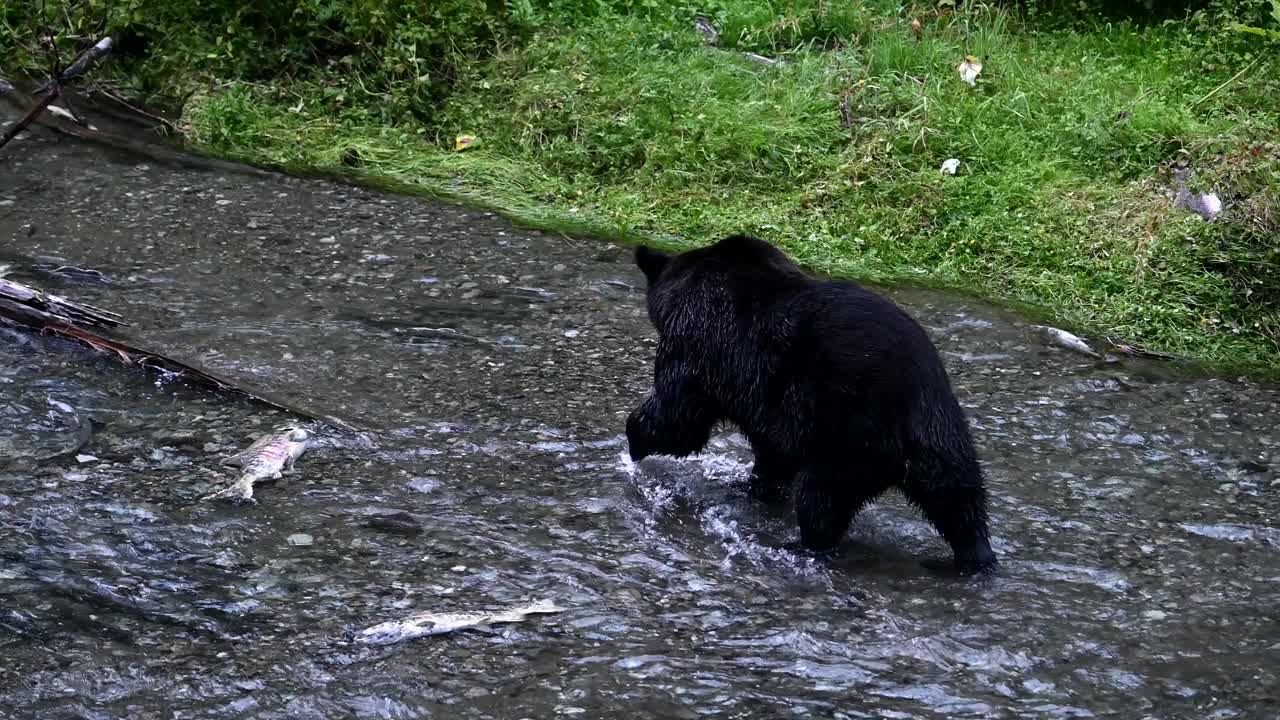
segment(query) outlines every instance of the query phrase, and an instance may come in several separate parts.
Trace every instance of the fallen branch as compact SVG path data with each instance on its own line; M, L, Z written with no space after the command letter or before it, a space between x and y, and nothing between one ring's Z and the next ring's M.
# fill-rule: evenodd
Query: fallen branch
M0 320L31 329L44 334L52 334L74 340L100 352L114 355L125 365L155 370L177 379L188 381L216 390L240 395L282 411L327 424L340 430L358 431L355 425L334 416L302 410L258 391L251 391L234 383L158 353L142 349L122 341L106 337L77 326L72 318L87 324L110 327L123 324L118 315L36 291L23 285L0 278Z
M112 100L126 108L139 116L147 118L163 125L176 132L181 133L181 131L175 123L163 117L145 111L132 105L115 91L99 84L95 86L99 94Z
M360 429L355 425L331 415L304 410L270 397L260 391L251 391L232 382L155 352L148 351L77 328L65 326L47 326L44 331L74 339L99 351L114 354L126 365L133 365L159 371L175 378L194 382L216 390L240 395L282 411L327 424L338 429L355 432Z
M51 104L56 97L56 94L50 94L41 99L36 105L5 132L3 136L0 136L0 148L2 148L25 129L33 121Z
M1179 356L1172 354L1156 351L1125 343L1117 339L1110 336L1104 336L1103 340L1109 345L1111 349L1128 356L1148 359L1171 360L1183 360Z

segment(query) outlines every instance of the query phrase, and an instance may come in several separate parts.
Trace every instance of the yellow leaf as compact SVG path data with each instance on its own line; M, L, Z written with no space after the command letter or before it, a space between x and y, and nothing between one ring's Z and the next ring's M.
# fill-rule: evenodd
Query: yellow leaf
M471 135L458 135L455 140L455 151L462 151L473 145L476 141L476 137Z

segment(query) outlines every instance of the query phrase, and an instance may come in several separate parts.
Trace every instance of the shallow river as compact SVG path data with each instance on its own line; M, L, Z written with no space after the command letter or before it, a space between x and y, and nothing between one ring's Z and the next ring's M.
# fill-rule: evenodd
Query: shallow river
M239 507L199 500L232 478L217 462L285 416L258 405L166 382L65 342L0 331L0 718L588 718L969 717L1274 718L1280 715L1280 517L1280 388L1218 379L1177 379L1158 365L1102 364L1040 342L1020 319L975 302L915 291L890 293L923 321L944 353L989 471L1000 576L987 582L960 581L929 567L950 557L944 543L895 495L862 513L837 559L816 561L794 552L794 519L753 503L732 486L750 464L741 440L727 429L699 459L625 462L624 416L647 392L656 340L643 311L642 278L624 248L518 229L494 215L317 181L168 166L39 135L0 150L0 260L14 278L127 314L133 341L308 406L368 424L357 437L325 431L290 476L258 488L259 504ZM564 613L374 648L352 641L353 631L418 612L494 609L552 599ZM93 431L80 456L40 461Z

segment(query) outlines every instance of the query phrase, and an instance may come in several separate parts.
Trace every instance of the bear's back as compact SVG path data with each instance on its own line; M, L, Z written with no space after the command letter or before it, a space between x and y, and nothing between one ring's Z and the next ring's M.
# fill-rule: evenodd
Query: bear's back
M869 393L877 389L886 393L913 395L918 391L949 385L940 356L923 327L907 313L889 299L851 282L834 280L816 283L795 293L777 308L775 317L790 326L785 348L796 372L809 373L809 379L834 391L856 388Z

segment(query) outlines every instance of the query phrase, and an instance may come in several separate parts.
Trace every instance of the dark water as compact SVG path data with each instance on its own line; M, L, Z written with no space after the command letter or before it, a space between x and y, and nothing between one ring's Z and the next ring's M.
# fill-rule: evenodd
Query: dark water
M646 392L655 339L643 312L640 276L623 248L518 230L492 215L319 182L174 168L35 136L0 151L0 260L14 277L127 314L130 338L308 406L375 424L377 431L355 438L326 433L290 477L258 488L259 505L236 507L198 500L223 483L217 463L284 416L257 406L164 382L63 342L0 330L0 653L0 718L1030 717L1276 718L1280 656L1279 388L1221 380L1174 380L1157 366L1103 365L1040 343L1018 319L981 305L934 294L896 293L943 348L989 469L1002 577L985 584L954 581L921 564L950 557L941 540L894 495L860 516L839 559L816 562L787 550L797 535L791 518L759 507L730 486L750 462L738 437L724 433L701 459L624 462L623 418ZM493 609L549 598L568 610L518 623L374 648L351 642L350 632L415 612ZM53 271L65 264L100 271L103 277Z

